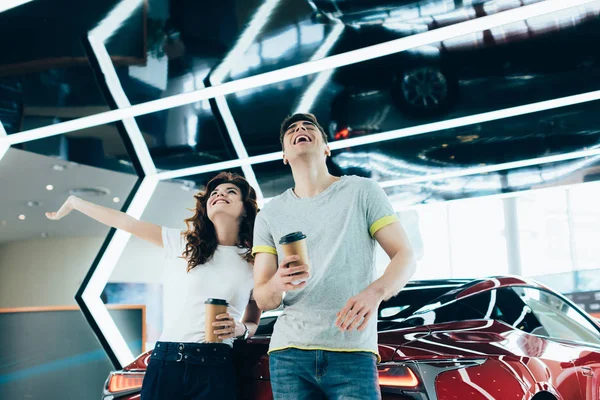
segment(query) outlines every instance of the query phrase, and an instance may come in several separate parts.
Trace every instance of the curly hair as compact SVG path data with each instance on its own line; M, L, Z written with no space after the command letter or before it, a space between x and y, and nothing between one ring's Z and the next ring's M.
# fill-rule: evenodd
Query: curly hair
M185 250L182 255L188 262L187 273L194 268L211 260L218 246L218 240L215 228L207 213L207 204L211 193L218 185L229 183L234 185L240 189L245 215L240 224L238 239L236 246L247 250L241 257L248 262L253 263L251 251L253 243L253 230L258 208L256 193L243 176L227 172L221 172L209 181L204 190L195 195L196 205L193 216L185 220L188 229L184 234L186 245Z

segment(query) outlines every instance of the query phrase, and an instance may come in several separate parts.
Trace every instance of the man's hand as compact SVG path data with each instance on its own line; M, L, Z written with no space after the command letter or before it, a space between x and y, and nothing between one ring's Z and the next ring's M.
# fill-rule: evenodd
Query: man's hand
M299 256L295 255L294 256L290 256L283 259L277 271L270 281L271 286L274 291L281 292L286 292L300 289L304 287L309 276L308 269L309 271L309 265L289 266L289 264L299 260ZM305 281L296 285L291 282L303 280Z
M369 287L347 301L343 309L337 314L338 318L336 320L335 324L342 332L355 330L362 331L368 326L368 322L372 316L377 314L378 308L384 297L372 287Z

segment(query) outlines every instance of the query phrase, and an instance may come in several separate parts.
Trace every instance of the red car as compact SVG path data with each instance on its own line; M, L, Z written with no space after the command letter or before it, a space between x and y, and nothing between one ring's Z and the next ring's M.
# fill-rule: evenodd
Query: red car
M379 311L379 349L382 361L379 367L379 379L384 399L427 399L431 400L472 399L555 400L600 399L600 324L563 296L533 281L517 277L497 277L477 280L444 280L412 282L397 296L382 304ZM235 349L240 399L271 400L267 350L270 334L277 316L265 312L257 336L245 343L237 343ZM139 399L139 392L150 351L122 370L111 373L104 389L104 399Z

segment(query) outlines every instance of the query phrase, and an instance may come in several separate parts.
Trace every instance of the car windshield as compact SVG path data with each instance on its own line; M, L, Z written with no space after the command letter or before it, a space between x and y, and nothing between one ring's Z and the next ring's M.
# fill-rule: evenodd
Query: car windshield
M379 309L378 322L378 331L394 329L413 325L404 323L403 321L410 317L417 311L429 304L435 303L437 299L445 295L450 291L459 286L455 285L442 285L436 286L411 287L401 291L398 295L387 301L382 303Z

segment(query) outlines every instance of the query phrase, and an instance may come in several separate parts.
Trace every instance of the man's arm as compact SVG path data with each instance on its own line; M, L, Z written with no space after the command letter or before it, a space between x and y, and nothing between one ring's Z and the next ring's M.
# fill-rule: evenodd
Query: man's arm
M254 270L255 283L254 290L254 297L259 308L266 311L278 308L281 303L283 292L274 291L270 284L270 281L277 271L277 256L269 253L259 253L255 255Z
M382 228L375 233L374 237L390 258L390 262L383 275L360 293L349 300L346 305L338 314L336 325L342 331L350 331L356 328L360 330L365 329L370 318L377 314L378 308L382 301L387 300L397 294L407 283L414 273L416 266L408 238L399 222L395 222Z
M379 294L383 300L388 300L400 292L408 282L416 270L416 265L413 254L407 235L399 222L396 222L385 227L376 232L374 237L390 258L390 262L383 275L369 286L374 291Z
M275 309L280 306L284 292L301 289L306 285L306 281L294 286L292 281L306 279L309 277L307 264L293 267L289 267L289 263L299 260L299 256L292 256L284 258L278 269L277 262L277 256L269 253L258 253L255 255L254 272L254 297L259 308L266 311Z

